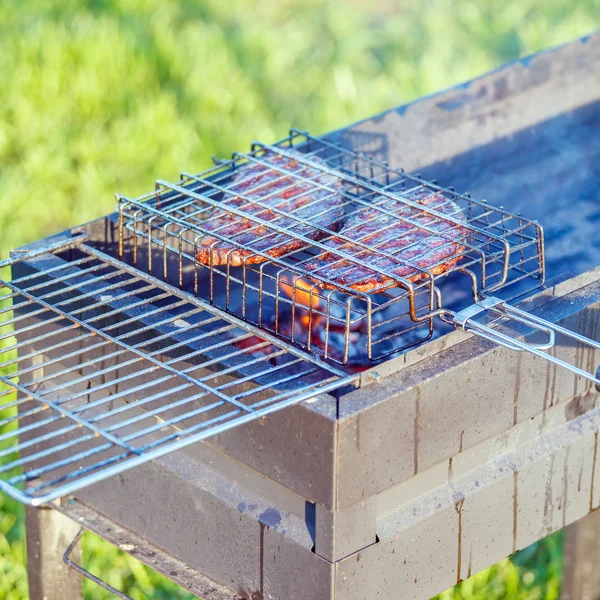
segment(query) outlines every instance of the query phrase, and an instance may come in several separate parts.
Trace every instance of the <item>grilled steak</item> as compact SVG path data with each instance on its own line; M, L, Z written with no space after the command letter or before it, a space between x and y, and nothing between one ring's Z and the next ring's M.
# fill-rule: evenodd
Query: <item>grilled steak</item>
M196 259L204 264L240 266L244 263L253 264L264 262L269 256L278 257L307 246L306 242L296 239L298 234L316 241L339 230L343 217L342 200L334 190L342 189L339 178L293 159L268 151L259 159L267 165L252 162L243 165L235 172L222 203L261 221L261 223L235 214L224 208L218 208L202 227L209 232L201 241ZM269 223L288 230L289 234L270 227ZM224 240L209 234L219 234ZM300 222L297 218L304 219L307 223ZM313 157L312 162L321 162ZM324 190L320 185L328 186Z
M444 218L408 205L403 201L388 197L378 196L373 199L373 207L361 207L352 214L339 232L346 240L334 235L323 243L333 251L322 253L305 268L314 274L329 281L319 281L319 285L326 288L344 286L363 292L398 285L397 277L415 281L426 279L428 274L418 269L426 269L433 274L440 274L454 267L463 255L466 233L465 229ZM440 193L420 192L409 197L415 202L442 215L452 215L454 219L464 222L464 218L458 206ZM346 258L340 257L339 252L391 274L392 278Z

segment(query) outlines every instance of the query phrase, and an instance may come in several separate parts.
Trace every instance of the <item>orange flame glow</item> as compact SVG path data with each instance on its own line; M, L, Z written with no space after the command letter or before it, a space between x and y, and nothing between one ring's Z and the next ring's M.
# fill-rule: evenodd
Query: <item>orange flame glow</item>
M280 281L281 290L290 298L294 301L294 306L300 310L300 315L296 315L300 317L302 324L308 327L310 319L310 313L312 313L313 326L317 315L313 314L315 310L321 306L321 300L318 295L320 291L316 286L297 277L292 280L284 276Z

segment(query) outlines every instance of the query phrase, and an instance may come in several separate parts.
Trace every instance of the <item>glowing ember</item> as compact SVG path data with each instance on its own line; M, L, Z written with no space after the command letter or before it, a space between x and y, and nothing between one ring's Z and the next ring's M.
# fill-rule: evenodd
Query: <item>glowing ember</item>
M276 348L258 336L252 335L232 342L234 346L241 350L248 350L252 354L258 352L262 352L266 354L270 354L276 350Z
M360 352L362 335L366 335L365 320L350 324L348 331L345 322L340 318L330 318L328 330L326 327L327 297L332 292L326 292L327 296L315 285L298 277L292 279L281 277L279 285L280 292L292 302L284 299L279 301L279 310L277 316L273 315L269 322L263 323L263 327L276 335L324 356L327 341L327 356L339 363L343 363L347 336L349 347L349 362L343 366L349 372L361 372L373 366L364 351ZM235 343L237 347L253 354L259 353L270 355L276 353L276 348L257 336L250 336ZM278 365L278 356L268 359ZM337 304L343 306L344 302L337 300ZM331 302L331 306L335 307L336 303Z
M297 277L293 279L282 278L280 282L280 291L293 301L291 302L280 302L280 309L277 318L273 316L270 322L264 325L266 329L282 337L313 349L316 344L323 352L323 345L321 332L324 319L323 310L324 302L319 296L319 289L314 285ZM251 353L273 354L277 349L257 336L250 336L234 343L236 347L246 350Z
M295 318L299 319L302 324L306 327L316 328L320 324L323 319L322 311L324 303L319 296L320 291L317 286L297 277L292 280L282 276L280 283L280 288L292 301L292 305L296 310Z

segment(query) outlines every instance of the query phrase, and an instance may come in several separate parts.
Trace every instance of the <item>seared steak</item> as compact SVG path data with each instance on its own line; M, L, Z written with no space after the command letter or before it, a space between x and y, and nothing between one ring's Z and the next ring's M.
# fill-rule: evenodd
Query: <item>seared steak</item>
M262 222L258 222L232 213L225 208L218 208L202 227L209 232L202 240L196 258L201 263L219 265L241 266L244 262L250 264L265 262L269 257L278 257L308 246L306 242L296 239L297 234L316 241L339 230L343 217L342 200L336 191L342 188L339 178L296 160L268 151L259 159L267 165L252 162L242 165L235 171L227 193L222 201L223 205L233 207ZM289 232L277 231L270 223ZM219 234L224 240L209 234ZM310 158L314 162L321 162L315 158ZM304 219L306 223L300 222L297 218ZM264 206L257 205L259 200Z
M401 200L380 195L373 198L373 206L361 206L349 217L339 233L344 239L335 235L323 242L332 251L322 253L305 268L319 278L319 285L325 288L349 287L358 291L367 292L400 284L397 278L419 281L428 277L426 270L435 275L442 273L454 267L462 257L467 232L464 228L442 217L449 214L458 221L465 222L464 217L456 204L440 193L420 192L409 196L411 200L423 206L436 211L440 216L411 207ZM340 252L386 272L388 276L340 256ZM357 242L369 248L360 247ZM320 278L329 280L323 283Z

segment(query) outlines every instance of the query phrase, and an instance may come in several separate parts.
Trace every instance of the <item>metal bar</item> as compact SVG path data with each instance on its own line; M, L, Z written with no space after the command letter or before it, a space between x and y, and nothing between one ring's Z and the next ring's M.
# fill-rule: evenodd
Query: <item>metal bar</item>
M579 343L600 350L600 343L570 330L512 306L497 298L489 297L483 301L454 315L454 322L455 326L491 341L517 351L527 351L553 363L593 382L596 386L600 386L600 378L595 372L591 373L541 350L549 349L555 346L555 334L559 333L575 340ZM543 331L549 335L548 341L541 344L531 344L514 338L488 326L472 320L476 315L487 311L491 311L501 317L522 323L535 331Z
M66 565L80 574L103 588L123 600L133 600L130 596L126 595L86 570L76 562L71 559L71 556L75 548L81 539L86 529L81 528L63 554L63 560Z
M53 253L68 249L79 245L89 238L89 234L86 232L79 232L73 238L64 239L44 245L39 248L33 249L29 248L24 251L18 251L18 253L7 259L0 261L0 269L14 265L14 264L40 256L44 254Z

